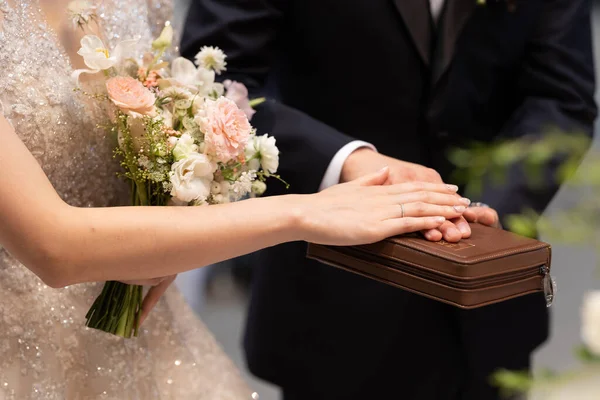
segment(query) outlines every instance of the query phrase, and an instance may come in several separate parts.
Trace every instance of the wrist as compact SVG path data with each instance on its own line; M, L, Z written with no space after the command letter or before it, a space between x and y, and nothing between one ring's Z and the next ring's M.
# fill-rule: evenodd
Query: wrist
M340 177L340 183L351 181L360 177L365 174L364 168L368 165L373 164L373 159L379 155L377 152L370 148L366 147L362 147L354 151L348 156L343 165ZM379 169L385 167L385 162L381 161ZM376 166L375 168L372 172L378 170Z
M271 198L278 203L272 205L274 209L280 211L275 213L276 216L275 221L276 226L275 230L280 243L299 241L307 241L309 229L307 229L308 223L308 199L312 196L308 195L289 194L291 195L278 196Z

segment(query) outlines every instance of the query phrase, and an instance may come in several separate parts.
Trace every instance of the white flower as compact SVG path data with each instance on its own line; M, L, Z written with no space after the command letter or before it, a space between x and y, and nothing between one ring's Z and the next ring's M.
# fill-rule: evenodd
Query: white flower
M211 192L213 195L217 195L221 193L221 185L219 182L215 181L213 181L211 187Z
M171 63L171 76L172 77L160 80L159 84L162 89L166 89L171 86L175 86L184 88L188 90L193 94L199 94L203 96L208 95L213 89L215 78L215 72L201 67L198 68L190 61L182 57L178 57Z
M165 127L170 128L168 129L173 129L173 115L167 110L163 108L164 109L160 109L160 113L159 116L155 117L155 121L156 120L160 119Z
M251 192L252 188L252 184L256 177L256 171L248 171L241 173L237 181L232 184L229 191L232 202L239 200Z
M173 101L184 99L190 99L194 96L186 89L181 87L175 86L171 86L163 90L161 94L162 97L169 98Z
M81 40L81 47L77 54L83 57L85 63L89 70L77 70L73 72L73 77L77 80L82 73L89 73L93 74L103 70L109 69L121 62L132 52L139 40L135 39L122 41L117 45L112 53L109 50L104 44L100 38L94 35L86 35Z
M160 36L152 44L153 49L164 49L171 46L173 40L174 32L172 26L168 22L163 29Z
M228 194L230 189L230 184L229 182L225 180L220 183L221 189L220 188L220 193Z
M250 160L249 165L251 168L256 166L255 160L259 161L262 168L267 175L276 173L279 165L279 151L276 145L276 141L274 137L271 137L265 134L261 136L256 136L248 142L245 153L246 155L246 159Z
M167 139L167 143L169 150L170 150L174 149L177 144L179 140L177 137L173 136L172 136Z
M223 96L223 95L225 92L225 88L224 84L217 82L215 82L212 86L212 91L214 91L214 96L215 94L216 98Z
M67 10L74 27L82 27L87 24L91 21L97 19L96 12L96 7L90 4L90 2L86 0L75 0L68 3Z
M587 294L584 299L584 303L582 309L582 340L591 352L599 356L600 356L600 291L595 291Z
M192 106L192 100L186 99L175 100L174 105L175 109L178 109L186 111Z
M204 155L196 153L191 153L188 157L173 164L171 170L170 181L172 185L171 196L177 200L185 202L196 201L204 202L210 194L213 175L216 170L216 166Z
M143 155L138 158L138 165L146 169L150 169L152 165L152 163L147 156Z
M175 161L179 161L183 159L188 158L192 154L198 152L198 146L194 143L194 139L188 134L183 134L179 139L173 150L173 154Z
M195 57L196 65L207 69L211 69L218 74L225 70L227 64L225 60L226 56L223 51L216 47L208 46L203 46L200 51Z
M266 184L259 180L257 180L252 183L252 194L258 196L260 196L264 194L267 188Z

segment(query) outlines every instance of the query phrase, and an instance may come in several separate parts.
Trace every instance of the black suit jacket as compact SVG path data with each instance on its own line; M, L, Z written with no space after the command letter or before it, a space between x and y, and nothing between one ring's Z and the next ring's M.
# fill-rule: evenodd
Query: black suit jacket
M291 185L290 193L315 193L332 156L353 138L370 141L385 155L435 168L446 181L454 169L445 157L450 146L540 133L547 124L591 133L596 114L589 0L516 0L516 9L511 12L505 1L487 1L486 5L476 7L476 0L448 0L437 29L432 28L426 0L192 0L181 48L186 57L192 58L202 45L217 45L228 54L226 77L244 82L253 95L266 94L271 99L259 108L252 122L260 131L274 134L281 151L280 173ZM484 384L495 367L527 368L530 352L547 338L548 319L542 296L536 295L466 312L306 260L304 243L290 243L259 253L245 342L248 362L254 374L292 390L304 392L316 399L381 398L424 399L485 398L493 392ZM541 212L558 189L552 178L534 190L515 169L504 187L486 186L480 201L490 204L503 216L529 207ZM283 187L271 182L270 193L284 193Z

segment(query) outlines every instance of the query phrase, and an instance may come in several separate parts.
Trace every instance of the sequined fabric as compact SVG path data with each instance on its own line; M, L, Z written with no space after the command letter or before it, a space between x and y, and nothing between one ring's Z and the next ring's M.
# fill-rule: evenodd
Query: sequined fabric
M170 289L145 323L138 339L124 340L84 327L84 316L103 284L75 285L59 290L48 287L0 247L0 400L126 399L231 400L252 399L252 392L241 379L236 369L175 289ZM97 126L103 122L95 111L87 107L83 95L74 92L69 60L56 37L48 27L36 0L17 0L10 4L5 0L0 0L0 111L14 127L18 135L36 158L62 198L71 205L99 207L128 204L128 190L115 175L118 166L112 160L112 143ZM146 44L159 30L172 11L168 0L98 0L97 5L102 27L112 47L120 40L140 35Z

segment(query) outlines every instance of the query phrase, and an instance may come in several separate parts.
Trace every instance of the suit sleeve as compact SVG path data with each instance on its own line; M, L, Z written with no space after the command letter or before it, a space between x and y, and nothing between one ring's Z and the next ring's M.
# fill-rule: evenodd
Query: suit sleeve
M543 2L543 11L528 45L528 51L521 69L518 86L524 100L506 124L502 133L503 138L541 138L546 128L552 126L566 132L583 132L591 137L593 133L593 125L597 112L594 96L595 86L594 65L592 49L590 19L590 0L552 0ZM543 174L543 182L539 185L532 185L530 180L525 176L522 166L516 166L509 171L507 186L499 187L488 184L484 185L482 201L496 208L502 217L511 214L519 214L526 208L533 209L539 213L543 212L560 187L555 177L560 160L556 159L548 164Z
M286 0L192 0L181 43L181 52L184 57L192 59L202 46L207 45L220 47L227 55L227 71L219 79L230 79L244 83L248 88L251 98L263 96L268 96L265 88L275 54L280 27L282 23L286 4ZM296 109L287 106L270 98L259 106L251 122L260 134L268 133L275 137L281 153L279 173L290 185L290 193L313 193L318 190L326 170L337 151L354 139ZM283 186L271 181L269 188L269 194L283 193Z

